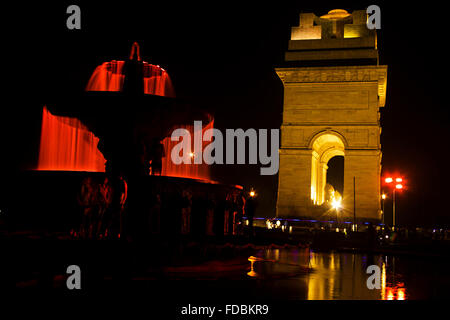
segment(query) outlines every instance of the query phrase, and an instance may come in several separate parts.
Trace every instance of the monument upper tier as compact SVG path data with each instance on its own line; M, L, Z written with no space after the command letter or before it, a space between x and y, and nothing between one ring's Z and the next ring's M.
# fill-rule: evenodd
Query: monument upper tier
M355 10L350 14L346 10L338 9L328 11L328 14L319 17L312 13L300 13L300 26L292 27L288 50L285 54L285 61L289 62L305 64L314 64L314 62L320 62L324 64L334 65L339 64L354 64L356 60L358 65L365 64L378 64L378 56L376 31L368 29L366 24L367 20L367 14L365 10Z

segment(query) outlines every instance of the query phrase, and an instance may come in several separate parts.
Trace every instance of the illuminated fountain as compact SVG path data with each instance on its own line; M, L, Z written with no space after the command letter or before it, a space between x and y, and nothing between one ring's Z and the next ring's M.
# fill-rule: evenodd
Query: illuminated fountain
M170 140L171 133L178 128L185 128L194 136L194 121L203 121L202 134L214 126L214 119L205 111L194 107L185 101L176 98L169 75L161 66L149 64L141 59L138 43L133 43L129 60L105 62L98 66L87 83L86 90L77 95L60 100L50 96L43 109L39 159L37 170L29 173L27 184L33 185L33 204L39 203L39 207L28 208L25 202L17 210L28 214L34 210L47 214L51 223L66 219L65 225L77 228L76 222L80 214L76 206L77 193L84 177L92 177L100 184L106 175L116 181L123 178L127 181L126 217L132 234L145 237L150 233L149 218L159 209L161 233L170 234L180 233L180 213L185 206L187 196L192 206L193 233L204 234L207 211L213 209L223 216L224 204L230 193L239 193L243 187L220 184L210 179L210 167L206 164L187 164L175 165L170 158L172 148L179 142ZM160 158L161 176L151 176L151 163L155 158L155 143L160 149L163 145L165 157ZM214 228L217 234L223 233L224 227L217 224ZM20 220L30 220L29 216ZM204 141L203 148L209 144ZM224 223L221 217L218 222Z
M209 115L200 111L191 110L174 99L175 95L169 75L164 69L157 65L153 65L141 60L138 43L133 43L129 60L104 62L96 68L88 82L85 94L70 101L50 103L43 109L41 137L38 170L61 171L79 171L98 172L113 171L128 175L149 175L149 154L155 138L163 143L166 155L162 162L162 176L170 176L203 179L210 179L209 167L205 165L173 165L169 157L172 147L176 144L169 140L172 128L186 128L193 134L193 126L185 123L191 123L195 120L202 120L206 125L203 130L213 127L213 120Z

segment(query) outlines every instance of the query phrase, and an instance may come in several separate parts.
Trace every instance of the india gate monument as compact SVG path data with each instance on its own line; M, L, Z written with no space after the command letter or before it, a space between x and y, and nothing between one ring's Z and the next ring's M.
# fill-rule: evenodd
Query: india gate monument
M339 201L338 218L350 221L355 217L359 221L379 221L381 217L380 202L381 147L380 140L381 129L379 108L384 107L386 96L387 66L379 65L376 30L369 30L366 25L367 15L366 10L357 10L350 13L344 10L337 9L319 17L312 13L300 13L299 26L292 27L288 50L285 54L285 67L275 69L284 86L284 100L281 132L279 181L277 207L277 217L309 217L315 219L323 218L333 210L329 208L332 200L327 193L327 173L329 160L336 156L344 156L343 193ZM336 218L336 211L329 215Z

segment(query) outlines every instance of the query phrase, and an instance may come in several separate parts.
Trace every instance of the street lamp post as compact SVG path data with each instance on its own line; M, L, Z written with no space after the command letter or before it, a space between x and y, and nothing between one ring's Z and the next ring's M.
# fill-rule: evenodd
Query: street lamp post
M393 193L393 227L395 230L395 225L396 221L394 220L396 220L395 211L396 206L395 205L395 201L396 197L395 199L396 188L394 186Z
M396 199L395 197L396 191L397 189L401 189L403 188L402 184L399 183L395 185L393 192L393 220L394 218L393 223L393 227L395 228L395 199Z
M384 229L385 221L385 204L386 194L383 193L381 197L382 199L382 212L383 216L382 219L383 227Z
M393 183L392 186L393 184L393 228L395 231L396 219L396 208L395 203L396 199L395 194L396 196L396 190L399 189L399 190L403 188L403 186L401 182L403 181L403 179L399 177L395 178L395 185L393 182L394 182L394 179L391 177L389 177L385 179L385 181L388 185L389 184ZM383 201L383 205L384 207L384 203ZM384 219L384 214L383 217Z

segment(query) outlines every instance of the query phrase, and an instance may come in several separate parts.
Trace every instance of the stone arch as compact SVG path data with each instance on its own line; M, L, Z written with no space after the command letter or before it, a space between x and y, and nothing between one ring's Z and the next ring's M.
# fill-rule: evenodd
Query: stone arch
M312 154L311 169L311 199L314 205L321 205L325 199L325 186L329 160L335 156L345 156L346 142L345 138L337 132L332 130L326 130L318 133L310 140L309 148Z
M310 136L308 144L308 148L310 148L311 149L316 139L322 135L329 134L335 135L341 139L344 144L345 148L348 148L348 144L347 140L344 135L339 132L339 131L328 128L324 130L317 131Z

